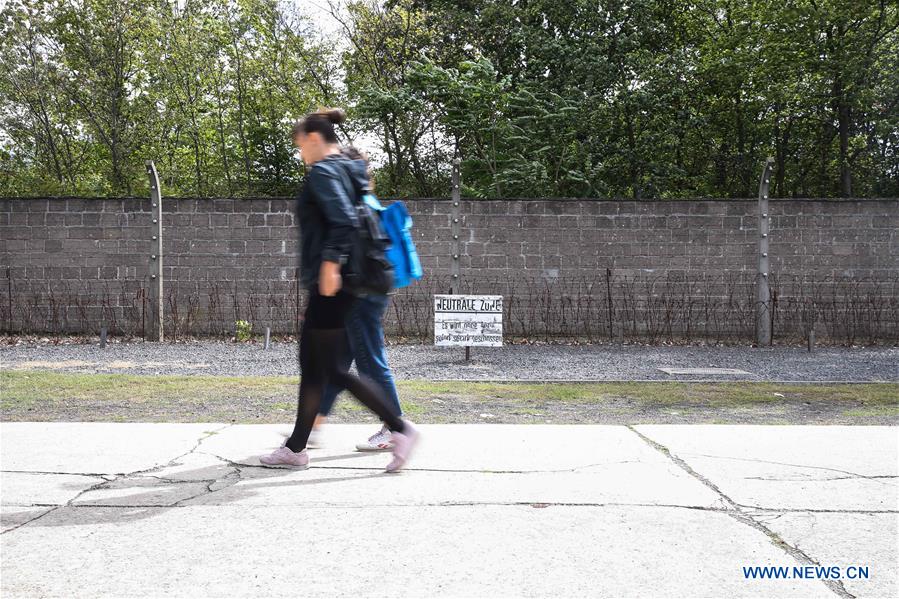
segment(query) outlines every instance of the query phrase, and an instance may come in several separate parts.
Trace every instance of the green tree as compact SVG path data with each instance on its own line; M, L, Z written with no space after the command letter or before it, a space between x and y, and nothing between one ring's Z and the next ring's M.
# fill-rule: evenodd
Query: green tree
M351 120L340 128L345 141L374 140L377 185L381 194L430 196L447 194L452 159L462 157L465 194L476 196L744 197L752 194L764 157L775 156L774 196L899 195L899 5L888 0L788 0L698 0L687 6L667 0L464 0L352 0L332 5L340 39L326 39L305 16L302 4L267 0L8 0L0 11L0 195L146 193L143 160L155 159L169 195L239 196L292 193L303 172L286 135L292 121L319 106L347 106Z

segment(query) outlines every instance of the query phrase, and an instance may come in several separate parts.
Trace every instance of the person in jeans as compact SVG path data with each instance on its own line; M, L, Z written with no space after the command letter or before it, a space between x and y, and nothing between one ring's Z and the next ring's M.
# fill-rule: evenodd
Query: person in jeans
M389 305L389 296L380 294L368 294L360 297L350 310L347 319L347 329L349 353L344 357L346 370L355 361L358 372L379 386L385 394L389 408L398 416L403 416L396 385L386 355L382 322ZM355 147L342 148L343 155L352 160L351 177L357 194L373 188L367 157ZM325 422L333 407L335 400L342 389L333 382L327 386L321 401L315 427L310 445L314 446L319 444L318 436L320 428ZM388 451L393 448L392 435L385 423L378 431L366 440L357 444L356 449L360 451Z
M297 415L293 431L282 447L260 458L261 463L268 466L307 467L309 460L306 447L325 389L331 382L350 392L385 423L392 435L393 459L387 467L387 472L396 472L405 464L419 436L414 426L389 409L381 387L349 373L346 366L347 346L346 319L358 299L342 288L341 266L345 264L358 237L359 220L354 207L353 190L347 186L348 159L340 154L334 125L344 121L343 110L310 113L293 127L292 137L309 169L305 184L297 202L297 212L301 233L300 283L309 293L301 332L299 355L301 371Z

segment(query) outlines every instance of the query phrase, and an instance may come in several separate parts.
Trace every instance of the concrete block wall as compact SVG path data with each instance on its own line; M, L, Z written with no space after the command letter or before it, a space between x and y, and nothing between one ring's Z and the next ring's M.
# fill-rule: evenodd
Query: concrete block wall
M724 338L751 339L756 255L757 208L755 200L617 201L613 200L507 199L462 201L462 283L473 292L502 293L508 297L507 331L517 336L580 336L586 329L590 337L655 336L654 327L669 337L707 336L713 319ZM117 333L139 335L153 307L146 304L152 218L148 199L37 198L0 200L0 314L6 331L91 332L104 323ZM295 281L298 242L291 199L164 199L164 254L167 324L176 334L229 333L239 319L286 334L295 330L304 299ZM770 201L772 278L783 313L774 334L799 339L806 311L821 312L817 318L830 321L834 339L896 340L899 315L899 199L841 200L790 199ZM447 291L452 248L449 199L405 199L415 222L415 238L427 277L395 298L388 329L404 335L423 336L429 332L431 293ZM856 332L839 329L846 313L852 315Z

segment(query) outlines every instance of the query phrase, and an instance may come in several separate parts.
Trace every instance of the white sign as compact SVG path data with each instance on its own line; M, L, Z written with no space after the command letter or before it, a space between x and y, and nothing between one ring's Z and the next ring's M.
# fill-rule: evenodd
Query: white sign
M502 321L503 315L502 296L472 295L435 295L434 317L435 346L488 346L495 347L502 346Z

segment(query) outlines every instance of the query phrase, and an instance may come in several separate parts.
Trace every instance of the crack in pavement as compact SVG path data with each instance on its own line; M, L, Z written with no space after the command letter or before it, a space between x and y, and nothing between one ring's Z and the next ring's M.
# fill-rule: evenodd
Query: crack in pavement
M739 504L740 509L755 510L765 512L792 513L824 513L847 514L899 514L899 510L874 510L832 509L810 508L768 508L763 506L759 506L744 504Z
M137 475L143 475L175 465L176 461L197 452L197 450L204 441L210 437L234 425L228 424L212 431L207 431L197 442L192 449L175 457L163 464L156 465L146 469L138 470L129 472L113 473L92 473L65 471L45 471L23 470L14 470L2 469L0 472L9 473L34 474L63 475L85 476L98 478L117 477L122 478ZM203 452L198 452L207 455L213 455Z
M200 437L194 447L185 453L175 457L166 464L148 470L145 472L149 472L173 465L177 460L192 454L196 452L205 440L234 425L232 424L226 424L211 431L206 431L205 436Z
M114 482L125 480L132 476L143 475L175 465L176 461L195 452L205 440L232 425L228 424L214 430L206 432L190 450L173 458L166 463L145 469L123 474L99 474L94 477L104 479L79 492L65 503L54 506L49 510L22 523L1 532L0 535L4 535L19 529L45 517L50 514L63 508L77 507L72 504L86 494L106 487ZM35 507L46 507L39 504L34 504ZM64 473L67 474L78 475L81 473Z
M850 475L845 478L875 479L884 479L899 478L899 475L865 475L844 470L819 466L812 466L779 462L767 460L726 456L720 456L705 454L684 453L685 456L702 457L714 459L728 460L760 463L784 466L807 469L822 470L840 473ZM828 479L818 479L822 481Z
M117 479L108 480L104 479L96 484L77 493L74 497L64 504L60 504L45 512L18 525L1 532L0 535L4 535L19 529L48 515L56 511L65 507L71 507L73 502L86 493L103 487L104 486ZM36 503L35 507L47 507Z
M873 480L881 484L889 485L889 483L880 483L881 480L886 480L899 479L897 476L866 476L862 477L856 476L831 477L821 478L791 477L775 477L755 476L753 477L743 477L743 480L758 480L772 482L824 482L846 480Z
M733 511L730 507L696 506L679 504L608 502L562 502L540 501L504 502L487 501L483 502L464 502L369 504L362 506L334 506L338 507L351 507L363 509L371 507L458 506L493 506L538 505L568 507L596 507L619 506L681 508L702 511L729 513ZM36 508L59 508L63 507L82 508L100 507L105 508L154 508L195 507L184 503L196 498L220 491L236 484L239 480L227 480L236 473L232 472L220 479L192 480L176 480L168 481L177 484L188 484L207 483L207 489L193 496L181 499L174 503L158 504L103 504L99 503L61 504L51 503L5 504L9 507ZM899 510L866 510L799 508L776 508L744 504L733 504L742 511L754 512L752 516L776 519L787 513L857 514L870 515L899 514ZM227 483L219 488L211 488L217 483ZM328 507L327 503L315 507Z
M240 468L234 468L231 472L220 478L207 482L205 489L199 493L189 497L179 500L172 505L172 507L185 507L184 503L200 497L204 497L230 487L236 484L242 480L242 473Z
M624 426L650 446L667 457L687 473L717 494L724 502L733 508L729 510L722 510L722 512L741 523L746 525L766 535L771 543L801 563L814 566L822 565L797 546L789 544L777 533L769 528L762 522L756 519L750 514L743 511L742 506L727 495L714 483L696 471L680 457L672 453L668 448L645 435L631 425ZM854 595L850 594L840 580L821 579L822 583L838 596L850 599L854 599ZM747 461L760 461L758 460L743 460ZM702 455L700 454L686 454L690 455Z
M50 508L44 512L24 522L5 530L0 531L0 536L18 529L45 516L49 513L64 506L60 505L51 505L47 506L39 504L31 504L33 505L21 506L9 506L12 507L29 507Z

